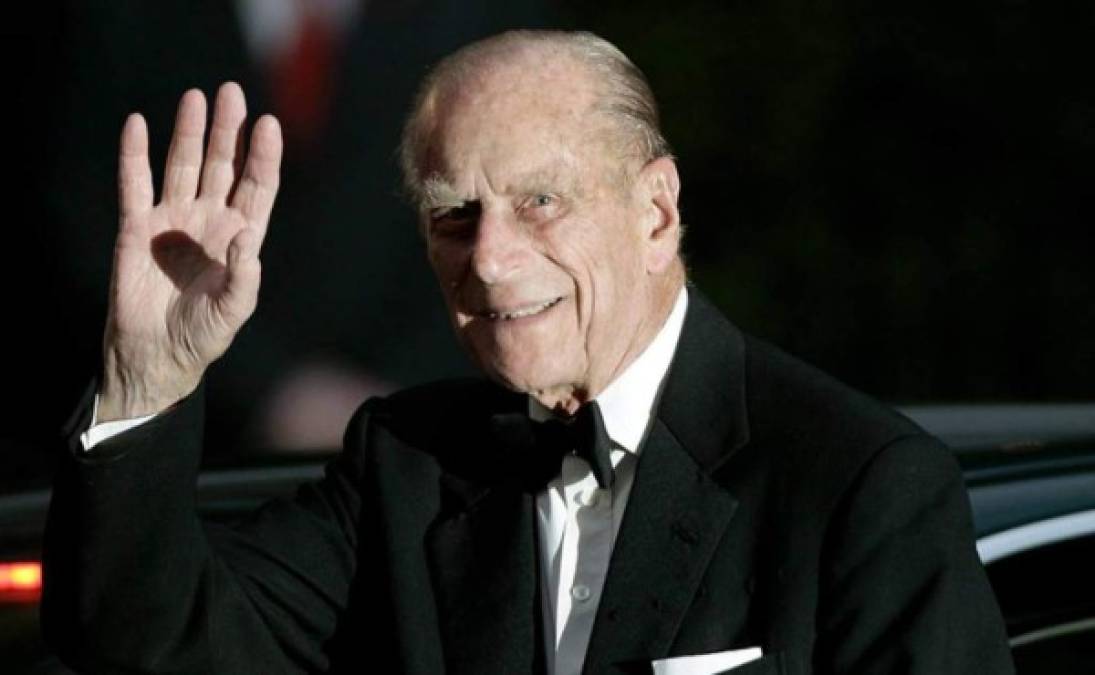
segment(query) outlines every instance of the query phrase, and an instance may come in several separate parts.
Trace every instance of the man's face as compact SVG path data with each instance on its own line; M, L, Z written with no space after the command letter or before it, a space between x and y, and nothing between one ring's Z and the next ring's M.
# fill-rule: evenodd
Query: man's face
M437 274L457 336L476 362L489 375L516 390L541 394L541 400L562 400L578 391L594 393L610 381L651 335L651 324L658 322L651 285L648 234L641 224L645 211L634 183L625 180L622 161L606 140L611 132L603 115L589 112L592 92L576 65L558 65L548 68L512 68L486 76L467 88L442 96L426 159L427 197L424 219L429 259Z

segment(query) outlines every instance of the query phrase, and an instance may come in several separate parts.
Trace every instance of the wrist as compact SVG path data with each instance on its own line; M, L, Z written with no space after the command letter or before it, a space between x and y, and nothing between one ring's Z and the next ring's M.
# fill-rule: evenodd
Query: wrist
M97 415L97 422L101 423L138 418L161 413L174 405L194 391L200 378L155 377L146 372L135 374L124 369L113 366L108 358L99 392Z

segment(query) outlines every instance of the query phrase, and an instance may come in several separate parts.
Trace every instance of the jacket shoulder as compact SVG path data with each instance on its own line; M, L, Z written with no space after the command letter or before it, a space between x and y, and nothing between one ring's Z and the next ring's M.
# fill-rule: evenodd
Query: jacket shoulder
M913 422L888 406L808 364L757 338L746 336L746 371L751 441L754 452L776 468L794 490L811 493L824 502L829 502L849 487L859 474L889 448L902 447L905 461L933 464L953 464L949 451L939 442Z
M853 388L834 377L762 340L746 335L746 368L751 422L755 433L783 433L823 440L846 447L857 446L877 447L901 436L923 434L923 430L906 417L871 396Z

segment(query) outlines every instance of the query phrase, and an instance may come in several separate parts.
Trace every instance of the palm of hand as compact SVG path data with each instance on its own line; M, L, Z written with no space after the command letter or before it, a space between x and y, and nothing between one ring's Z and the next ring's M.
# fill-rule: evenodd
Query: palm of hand
M277 187L281 150L280 129L269 115L257 121L242 172L236 171L246 111L242 91L230 82L218 92L206 157L201 157L205 124L205 101L199 91L186 92L181 101L166 166L161 201L154 204L145 122L138 114L129 117L122 132L119 161L120 228L116 244L109 314L104 342L105 388L109 391L112 374L117 382L136 383L145 399L176 400L194 387L207 366L227 349L237 331L255 309L260 277L259 252Z
M246 318L247 309L238 307L228 292L227 255L229 243L246 225L246 221L233 211L196 200L186 208L174 208L160 204L146 218L124 224L116 245L115 329L120 335L143 341L165 341L164 346L195 363L213 360L227 348L227 342Z

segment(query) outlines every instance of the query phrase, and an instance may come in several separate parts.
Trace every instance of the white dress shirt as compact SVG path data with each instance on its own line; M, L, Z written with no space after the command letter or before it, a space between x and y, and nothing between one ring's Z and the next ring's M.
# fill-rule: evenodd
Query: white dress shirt
M615 446L610 455L616 474L613 487L600 490L587 461L571 454L564 457L561 473L537 495L538 532L541 558L542 598L545 650L549 675L578 675L583 664L612 551L633 482L639 453L650 425L653 410L679 340L687 304L687 294L683 287L667 320L648 347L597 398L608 434ZM551 418L551 412L530 397L529 417L541 421Z
M644 351L596 397L609 436L615 446L610 455L616 476L612 488L600 489L587 462L571 454L564 457L560 474L537 495L538 532L540 553L545 654L550 675L578 675L583 664L615 540L633 482L639 453L649 428L653 410L679 340L687 305L687 291L682 288L663 327ZM91 426L81 436L84 451L155 416L96 424L98 399L96 395ZM552 413L530 397L529 416L541 422L550 418Z
M98 444L108 439L140 425L156 416L156 414L147 415L135 418L116 420L108 422L98 423L99 394L95 395L90 427L80 435L81 444L85 452L89 451Z

